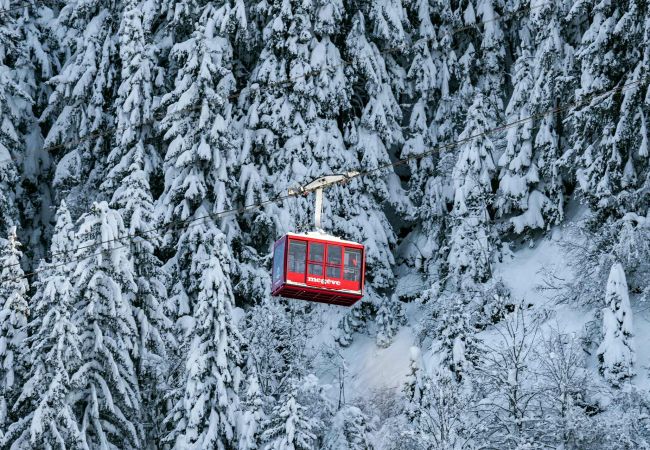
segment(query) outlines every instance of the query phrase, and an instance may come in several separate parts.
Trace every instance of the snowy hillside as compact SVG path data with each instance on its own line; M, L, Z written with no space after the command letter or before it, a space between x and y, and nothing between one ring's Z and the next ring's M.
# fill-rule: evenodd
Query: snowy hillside
M641 0L0 0L0 449L169 450L650 449L650 2ZM319 232L315 191L304 187L328 175ZM354 301L360 297L351 308L307 301L303 298Z
M589 320L594 320L595 308L553 304L552 297L543 290L546 280L546 269L551 268L559 273L570 275L571 269L562 254L562 247L552 237L540 239L533 248L523 248L515 252L511 258L498 265L497 275L502 277L515 298L524 299L536 308L545 308L550 311L543 321L542 329L558 329L568 334L582 335ZM422 310L418 304L412 304L407 307L408 324L416 324L401 328L388 348L378 348L371 339L365 336L356 340L354 344L341 352L347 364L346 387L346 396L365 398L374 391L385 390L395 393L400 391L407 379L411 345L417 345L417 332L415 328L421 318ZM642 390L650 389L650 346L642 345L650 336L650 309L643 302L632 309L634 318L634 335L639 345L636 356L637 360L638 372L631 384ZM478 336L486 341L496 339L492 329ZM587 358L589 369L595 373L597 366L596 358ZM435 356L431 354L424 354L429 365L436 364ZM332 327L327 327L322 334L329 337L333 331ZM317 347L322 343L318 340L313 344ZM339 395L335 388L333 400ZM323 314L331 313L328 307ZM555 233L557 239L562 233ZM332 383L337 383L337 379L332 379ZM328 377L323 375L324 381Z

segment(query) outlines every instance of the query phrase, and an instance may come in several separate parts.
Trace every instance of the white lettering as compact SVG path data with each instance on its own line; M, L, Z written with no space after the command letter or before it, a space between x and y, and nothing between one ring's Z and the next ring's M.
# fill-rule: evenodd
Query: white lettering
M332 280L324 278L308 277L307 278L308 281L313 282L324 284L332 284L337 286L341 286L341 282L337 280Z

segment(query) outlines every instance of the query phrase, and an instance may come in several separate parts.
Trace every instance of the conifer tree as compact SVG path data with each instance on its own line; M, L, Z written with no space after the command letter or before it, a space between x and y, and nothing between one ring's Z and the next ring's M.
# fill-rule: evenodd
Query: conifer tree
M226 190L228 179L227 162L235 147L230 124L232 108L229 98L236 82L230 69L232 50L228 39L219 35L224 19L220 9L210 5L203 10L197 30L187 41L175 45L170 53L180 68L172 91L162 98L162 105L166 107L167 113L161 124L165 139L170 141L164 161L165 189L156 206L162 223L167 224L176 221L186 221L192 225L192 219L227 209L231 199ZM172 280L170 294L176 317L192 313L182 286L178 283L182 280L177 270ZM173 241L188 241L191 230L184 230L180 233L170 226L164 238L164 245L171 249ZM187 256L181 246L176 246L175 261L179 262ZM214 221L206 221L207 225L214 226ZM183 272L187 267L179 267Z
M226 208L230 201L225 188L228 181L227 163L229 152L234 151L230 125L232 107L229 98L235 83L231 69L232 48L228 37L220 34L226 25L223 10L228 4L204 6L196 30L189 39L174 46L171 53L180 68L175 81L173 91L163 97L162 104L167 107L167 114L162 123L166 139L170 141L165 160L165 189L159 205L162 222L186 221L187 225L178 231L169 229L164 242L174 253L167 266L172 273L170 298L177 324L180 351L177 357L178 370L170 373L170 384L175 388L172 410L166 419L172 430L165 439L179 449L192 445L198 448L234 447L241 373L240 336L233 318L233 295L230 281L232 258L227 240L218 223L209 216Z
M159 70L154 63L154 49L151 43L146 14L153 6L150 1L132 0L127 3L119 30L120 58L122 62L121 80L115 105L117 116L117 130L111 151L106 161L107 175L101 186L102 191L110 200L111 206L120 212L129 235L133 236L128 242L133 258L134 274L137 290L132 302L138 326L138 343L133 355L143 399L151 402L151 407L143 409L146 422L157 425L159 418L155 416L157 408L153 406L160 401L163 379L162 374L167 372L163 365L167 360L167 347L173 344L171 337L171 322L167 316L166 274L162 271L162 263L153 252L160 242L160 236L156 227L154 204L150 183L152 175L160 170L160 157L152 142L154 95L157 88L155 78ZM156 437L149 436L148 441Z
M547 224L557 224L564 218L565 180L573 175L561 167L560 158L566 146L567 137L562 122L562 115L550 112L571 95L570 89L575 83L573 60L574 49L569 42L569 23L565 21L566 13L571 6L570 2L557 2L553 4L539 4L530 10L528 21L528 34L523 34L522 41L531 40L534 48L530 55L536 63L532 67L534 81L529 94L530 115L542 115L534 120L536 130L533 137L533 146L535 157L535 164L538 170L539 182L535 184L535 190L540 192L548 199L542 212Z
M437 319L431 335L436 339L433 349L438 355L440 370L444 370L452 375L456 382L460 382L466 379L471 369L477 362L479 358L479 347L475 329L475 321L471 310L475 307L472 303L477 300L470 292L447 296L441 296L441 305L436 306L437 312Z
M113 103L115 98L119 76L119 56L117 48L117 33L122 10L122 1L104 2L88 2L84 0L74 0L63 6L52 25L53 33L65 51L60 72L48 80L53 90L41 119L51 125L44 142L45 147L63 144L54 156L56 165L52 182L59 200L65 198L74 219L90 208L92 201L97 198L99 185L105 175L104 165L110 146L110 139L104 130L114 124Z
M632 312L629 300L627 283L623 268L620 263L615 263L611 269L606 289L605 302L608 306L603 309L603 340L598 349L599 371L614 387L618 387L624 382L635 375L634 367L635 357L634 333L632 319Z
M373 430L366 415L358 407L350 405L344 405L335 415L332 421L332 424L325 436L322 448L325 450L371 450L375 448L371 438Z
M400 308L387 293L394 284L393 266L395 262L391 249L397 239L381 205L389 202L401 211L405 208L405 193L401 188L397 175L391 172L353 180L347 184L353 202L345 202L343 197L337 204L345 206L337 216L336 232L366 245L367 293L365 303L369 303L370 308L360 305L360 310L353 314L361 314L362 320L368 320L367 312L383 311L374 318L378 320L377 340L380 345L387 345L398 327ZM359 12L352 17L352 28L346 38L347 51L352 61L352 82L361 86L359 94L367 98L359 118L350 122L346 131L346 140L355 153L358 161L356 167L375 168L390 162L391 146L401 143L402 137L398 123L401 119L401 111L396 101L393 83L402 90L403 79L396 73L389 73L393 61L385 59L378 47L370 38L364 15ZM380 21L377 31L382 39L388 39L397 45L403 45L404 34L391 35L389 31L402 30L402 23L395 18L401 17L401 13L395 12L394 20L384 23ZM391 2L387 7L401 9L400 4ZM348 324L342 324L341 330L355 329ZM358 321L352 316L346 316L343 321ZM343 337L342 342L350 338Z
M577 165L576 176L580 194L599 212L620 212L617 197L629 188L635 186L634 165L635 153L644 137L634 132L628 135L629 126L624 123L637 116L637 127L641 124L638 108L632 105L641 93L638 89L647 84L647 79L641 86L631 86L629 92L618 92L613 88L634 80L641 81L637 63L644 58L638 53L644 32L640 15L644 9L637 0L630 0L622 3L607 1L594 4L588 13L590 21L588 29L584 33L576 50L576 57L580 73L580 85L576 92L576 100L579 104L571 113L568 121L571 127L570 152L562 158L564 163ZM587 12L574 7L572 13Z
M15 64L18 57L24 50L20 40L20 34L16 27L15 17L9 11L0 15L0 181L0 232L4 236L10 233L11 228L19 225L19 218L16 195L20 178L17 160L24 152L24 139L20 130L24 124L26 110L31 100L28 95L20 86L15 68ZM0 5L0 9L9 9L10 2L4 0Z
M187 261L190 267L181 274L192 315L183 318L184 331L182 350L184 355L175 405L167 419L173 428L167 439L179 450L193 446L197 448L226 448L236 446L236 423L240 409L239 388L241 377L241 337L233 318L233 296L229 278L229 265L231 258L225 238L213 222L203 226L192 227L190 232L183 235L178 245L183 262Z
M459 157L453 173L455 192L454 207L452 213L454 224L450 241L450 252L448 258L450 269L459 282L484 282L490 277L493 246L489 225L488 206L491 202L491 182L495 167L492 156L494 147L488 135L484 134L489 127L485 111L484 97L479 93L469 111L466 126L460 137L461 140L470 139L461 146Z
M313 430L319 426L318 422L307 414L306 407L299 402L297 380L289 380L290 389L282 396L274 407L264 427L264 431L262 435L263 448L269 450L310 450L314 448L316 441L316 436Z
M29 284L20 265L22 254L16 233L16 228L12 227L9 231L8 239L1 242L0 261L1 270L0 275L0 326L0 442L12 419L11 409L18 396L25 377L25 369L22 358L25 352L25 340L27 336L27 319L29 315L29 309L28 296Z
M419 428L422 418L421 416L426 413L429 406L429 378L422 366L420 350L418 347L411 347L410 352L409 369L403 389L406 399L406 409L405 413L409 421L416 429Z
M9 429L6 442L11 444L11 449L53 448L88 449L71 401L72 395L71 375L80 368L82 357L78 330L72 320L72 304L71 265L68 261L72 256L74 245L74 229L67 207L63 201L57 211L57 220L51 246L52 260L41 264L28 328L30 335L26 342L25 354L21 358L28 368L21 394L15 406L17 419Z
M503 15L502 8L504 3L499 0L477 0L475 4L476 20L481 28L481 41L478 47L479 53L479 73L478 88L484 97L484 112L489 128L494 128L500 123L503 111L504 88L506 72L505 67L506 48L505 35L503 29L503 22L497 19Z
M349 107L349 88L342 62L341 51L334 42L344 14L342 3L310 3L277 0L259 8L265 10L263 33L265 40L258 62L253 71L245 99L250 105L244 123L244 150L238 158L240 199L249 204L254 199L269 198L297 185L305 184L320 175L350 171L355 167L355 156L347 150L337 121ZM298 198L289 200L278 206L273 205L252 217L245 218L247 222L268 223L266 227L253 226L251 238L264 242L259 251L265 252L275 238L274 232L282 232L294 229L313 229L312 198ZM335 224L340 200L336 192L328 193L328 200L325 204L323 229L331 230ZM343 189L340 194L344 198L348 197L348 189Z
M634 211L646 215L648 211L647 195L642 194L643 187L650 177L650 162L648 146L650 135L648 124L649 110L648 91L650 84L647 74L650 67L650 52L648 48L650 41L650 20L648 20L647 5L637 1L630 1L616 25L617 42L637 47L638 51L632 50L629 55L630 67L624 76L621 102L617 117L611 151L619 155L623 166L620 182L620 189L615 202L622 211Z
M171 56L180 67L174 83L174 89L163 97L161 101L166 110L166 114L161 123L165 139L169 141L164 163L165 189L158 205L163 223L191 219L199 208L203 206L208 213L223 211L230 203L230 196L225 192L228 181L227 163L235 147L231 129L232 109L230 97L235 87L235 80L231 71L232 57L232 48L228 38L220 35L221 29L225 26L222 8L209 4L202 11L197 29L186 41L176 44L171 51ZM178 236L168 232L165 238L165 245L169 246Z
M401 158L412 157L409 163L411 174L409 181L409 197L413 204L405 211L409 219L414 221L416 227L400 249L399 256L432 279L439 278L442 262L439 258L443 242L448 200L446 193L450 190L445 188L450 182L449 173L443 168L448 157L445 150L432 152L434 147L446 144L454 140L458 132L457 127L452 119L453 95L449 83L454 81L457 59L452 44L453 13L450 5L443 2L432 4L427 1L414 1L409 6L414 10L412 14L417 15L417 28L413 59L407 73L407 90L415 101L406 131L406 140L401 152ZM432 20L440 24L438 30L433 26Z
M248 361L247 366L251 373L248 378L246 391L242 403L242 413L240 425L238 432L238 450L253 450L259 448L261 444L260 437L262 430L261 428L266 418L265 414L263 409L265 405L258 379L257 371L256 371L254 362Z
M539 173L533 152L533 125L529 96L533 88L532 57L529 48L529 44L522 43L522 49L514 67L514 90L506 109L506 116L509 123L520 123L516 126L510 127L506 133L506 150L498 161L501 168L500 181L500 195L497 201L497 205L500 214L507 214L513 211L520 214L510 219L516 232L520 233L526 228L544 228L546 224L544 211L548 208L549 200L545 195L534 188L540 180Z
M75 282L71 299L72 321L79 333L79 347L82 358L78 367L71 377L73 408L77 412L83 439L90 448L98 447L132 449L142 448L142 402L133 355L137 348L138 330L132 302L137 288L132 261L128 249L119 241L126 233L121 216L104 202L94 204L90 212L80 218L75 240L77 249L74 258L77 262L71 276Z
M250 309L247 316L244 334L244 339L248 346L249 364L254 365L263 396L269 396L281 390L292 377L301 379L307 375L312 367L313 354L309 351L309 340L317 329L319 325L314 314L310 314L310 305L303 302L281 301L274 299L266 299L260 304Z
M20 153L20 157L15 160L19 163L20 181L13 187L21 193L17 199L20 212L21 228L19 237L25 246L24 264L31 270L35 268L41 258L45 258L48 248L51 235L55 209L51 200L52 192L50 180L52 164L50 153L43 150L43 138L39 120L39 115L47 103L47 98L51 90L47 82L54 73L58 64L57 44L50 37L50 18L53 13L50 2L31 0L21 3L22 7L16 7L16 2L10 2L14 10L8 14L18 34L20 52L16 53L13 63L16 83L27 96L13 104L22 111L20 128L21 146L13 148L14 154Z

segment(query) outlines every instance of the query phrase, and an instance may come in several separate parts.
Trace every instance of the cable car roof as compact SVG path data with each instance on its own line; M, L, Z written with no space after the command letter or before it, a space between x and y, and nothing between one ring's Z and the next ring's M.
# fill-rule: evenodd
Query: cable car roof
M289 232L285 234L288 236L293 236L306 238L319 239L338 242L342 244L360 246L364 245L357 242L342 239L338 237L321 232L317 231L313 231L305 233L297 233Z

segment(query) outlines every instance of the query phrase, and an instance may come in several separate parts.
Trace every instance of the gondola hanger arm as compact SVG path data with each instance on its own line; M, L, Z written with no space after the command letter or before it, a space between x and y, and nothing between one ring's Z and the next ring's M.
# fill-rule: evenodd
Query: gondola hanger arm
M316 230L322 230L321 224L323 197L323 189L335 184L344 182L360 174L356 171L352 171L344 174L337 174L322 176L303 186L295 188L290 188L287 193L291 196L306 195L311 192L315 192L316 195L314 212L315 214L314 220Z

